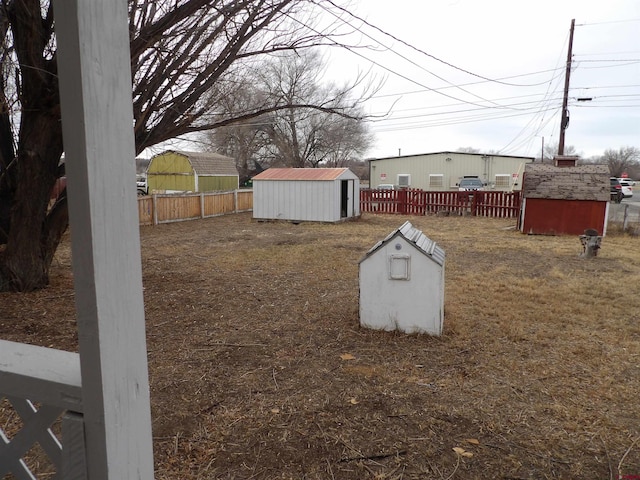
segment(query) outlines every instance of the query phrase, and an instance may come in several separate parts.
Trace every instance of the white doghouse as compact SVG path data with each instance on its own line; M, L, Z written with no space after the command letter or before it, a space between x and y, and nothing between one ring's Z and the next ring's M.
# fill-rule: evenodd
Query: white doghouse
M359 262L360 308L360 324L364 327L388 331L397 330L407 333L425 333L438 336L442 333L444 314L444 275L445 253L440 247L409 222L405 222L402 226L372 247Z

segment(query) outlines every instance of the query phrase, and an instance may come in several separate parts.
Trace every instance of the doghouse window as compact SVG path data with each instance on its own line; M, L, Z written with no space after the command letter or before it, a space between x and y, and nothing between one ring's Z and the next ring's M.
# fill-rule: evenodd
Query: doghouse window
M410 280L410 255L406 254L393 254L389 256L389 279L396 280Z

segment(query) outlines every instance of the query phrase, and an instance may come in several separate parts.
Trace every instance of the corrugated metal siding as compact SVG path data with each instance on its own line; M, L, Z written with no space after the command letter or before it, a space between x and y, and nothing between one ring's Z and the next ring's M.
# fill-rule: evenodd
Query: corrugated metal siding
M497 175L509 175L513 181L514 174L518 175L515 187L512 180L508 188L520 189L520 181L525 164L530 163L533 159L529 157L512 157L508 156L472 154L457 152L442 152L438 153L376 159L370 161L371 166L370 171L371 175L370 184L373 189L383 183L398 184L397 178L398 174L411 174L411 187L426 190L449 190L455 187L461 177L472 175L479 176L485 183L494 183ZM429 181L430 175L443 175L443 186L439 188L431 187Z
M348 187L347 192L348 201L347 212L347 217L353 217L359 215L359 178L347 168L325 169L288 169L268 169L253 178L254 200L253 217L260 219L279 219L288 220L336 222L343 218L341 214L342 188L343 182L347 182Z
M339 212L336 219L334 206L339 199L335 193L334 182L308 181L297 181L299 182L271 180L254 182L254 202L253 217L260 219L273 219L311 221L336 221L340 219Z

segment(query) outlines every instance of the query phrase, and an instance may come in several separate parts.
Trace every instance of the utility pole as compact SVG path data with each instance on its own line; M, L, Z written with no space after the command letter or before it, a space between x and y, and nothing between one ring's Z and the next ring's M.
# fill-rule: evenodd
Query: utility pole
M565 75L565 79L563 101L562 108L558 151L558 155L560 156L564 155L565 131L569 123L569 114L567 106L568 104L568 96L570 81L570 77L572 62L572 50L574 31L575 23L575 19L571 19L571 23L568 50Z

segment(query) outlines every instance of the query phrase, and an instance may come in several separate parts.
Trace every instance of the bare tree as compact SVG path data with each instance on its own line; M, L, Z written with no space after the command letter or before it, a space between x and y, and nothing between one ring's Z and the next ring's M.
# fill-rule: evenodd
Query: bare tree
M261 127L263 121L259 116L233 124L221 127L205 132L202 138L202 143L220 153L234 158L239 175L241 185L245 184L253 175L263 170L262 164L257 160L258 154L268 142L265 133ZM247 76L237 81L235 90L233 95L223 96L218 106L221 112L225 112L229 116L236 115L240 112L251 111L258 104L267 104L265 100L260 98L260 94L255 87L253 83Z
M309 50L290 54L281 53L255 70L249 89L253 92L245 97L259 103L282 105L282 109L264 115L252 122L244 122L218 129L209 135L210 142L222 151L236 150L239 165L243 166L247 160L245 156L249 151L261 165L299 167L340 166L351 159L360 157L368 147L371 138L362 119L360 104L365 98L361 94L356 97L351 95L359 80L348 86L337 86L333 84L322 84L320 80L324 66L322 58L316 51ZM242 149L240 139L253 141L252 145ZM245 104L242 108L251 108Z
M323 163L326 167L349 167L361 159L373 141L373 138L365 123L361 121L354 121L350 118L338 117L334 117L333 122L326 128L321 137L322 143L322 149L325 153Z
M253 60L265 55L290 50L301 51L310 46L336 44L341 32L337 25L327 27L336 40L311 25L318 6L323 7L323 0L129 0L134 129L137 153L152 145L190 133L228 125L282 109L283 105L263 104L259 108L229 116L228 112L219 113L216 107L222 99L234 93L235 79L240 78ZM68 224L66 200L64 194L49 208L50 194L56 181L65 171L60 162L63 150L60 116L53 10L48 0L0 0L0 57L2 61L0 88L0 242L0 290L30 291L47 285L53 255ZM331 108L319 104L320 109Z
M544 154L544 158L542 160L543 163L552 163L558 152L558 143L551 143L545 144L543 150ZM565 145L564 150L564 156L571 156L578 155L577 151L575 146L569 145Z
M635 171L640 165L640 149L635 147L625 146L627 147L622 147L617 150L609 149L606 150L600 160L600 163L606 163L609 167L611 175L615 177L621 177L623 173L629 174L630 170Z

